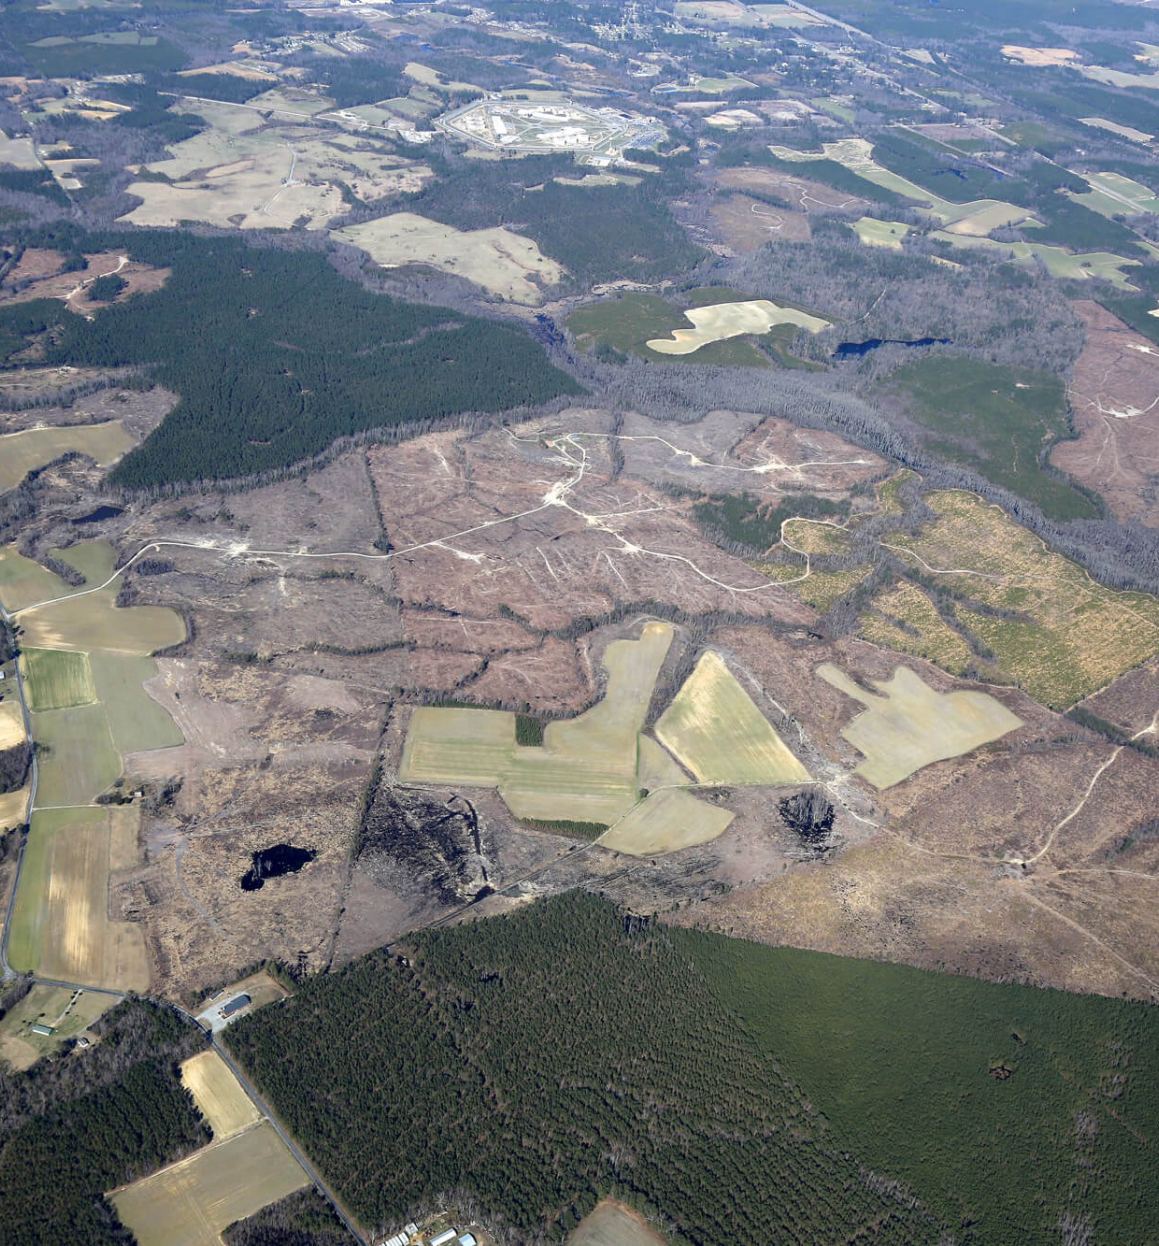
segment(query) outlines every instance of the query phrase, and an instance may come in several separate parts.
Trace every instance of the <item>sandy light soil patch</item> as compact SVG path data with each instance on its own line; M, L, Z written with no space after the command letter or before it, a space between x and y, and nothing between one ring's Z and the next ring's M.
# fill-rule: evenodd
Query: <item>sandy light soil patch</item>
M407 211L337 231L334 236L366 251L378 263L387 268L419 263L462 277L498 295L519 303L536 304L543 300L543 287L556 284L565 273L561 266L541 253L534 241L503 228L461 231Z
M664 1246L665 1239L653 1229L637 1211L614 1199L604 1199L584 1219L568 1239L568 1246Z
M1024 65L1035 67L1048 67L1065 65L1078 59L1078 52L1064 48L1038 48L1012 44L1002 46L1002 53L1008 59Z
M708 649L699 659L694 670L656 724L656 736L702 784L749 784L774 786L809 782L809 775L717 653Z
M180 1067L181 1080L192 1095L199 1110L210 1126L215 1140L227 1138L258 1122L260 1115L233 1073L217 1051L212 1049L201 1052L182 1063Z
M18 701L9 699L0 704L0 751L10 749L22 743L25 737L23 718Z
M767 299L709 305L686 310L684 314L695 328L674 330L671 339L651 339L646 344L650 349L662 354L673 355L690 354L710 343L748 334L763 335L778 324L793 324L814 334L829 326L829 321L789 307L783 307Z
M876 683L879 693L870 693L831 664L822 664L816 671L821 678L867 707L841 734L867 758L855 771L879 789L893 786L928 764L965 754L1018 728L1022 721L996 699L982 692L962 691L941 694L930 688L908 667L898 667L890 681Z
M309 1184L305 1173L267 1121L244 1132L208 1146L177 1163L109 1195L120 1218L143 1246L220 1246L222 1229Z

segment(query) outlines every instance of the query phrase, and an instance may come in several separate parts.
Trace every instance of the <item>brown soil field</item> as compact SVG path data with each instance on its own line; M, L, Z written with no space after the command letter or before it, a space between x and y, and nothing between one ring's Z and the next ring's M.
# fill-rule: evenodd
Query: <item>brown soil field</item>
M729 194L717 198L709 209L714 233L734 254L748 254L773 241L809 241L811 233L806 213L777 208L742 194Z
M1086 343L1075 365L1069 396L1079 438L1057 444L1050 455L1052 463L1104 497L1116 519L1159 526L1159 386L1159 348L1092 301L1082 299L1074 304L1086 327Z
M126 281L128 287L119 297L126 298L133 294L153 292L163 286L169 275L169 269L156 269L110 252L86 254L87 268L81 271L61 272L65 257L56 251L29 248L0 285L0 305L24 302L44 298L62 299L71 310L82 315L91 315L92 310L109 304L89 300L84 292L86 286L97 277L114 273Z
M804 213L823 213L837 209L849 211L860 211L869 206L869 201L803 177L776 169L754 168L733 168L719 171L716 176L717 185L726 189L769 194L783 200Z

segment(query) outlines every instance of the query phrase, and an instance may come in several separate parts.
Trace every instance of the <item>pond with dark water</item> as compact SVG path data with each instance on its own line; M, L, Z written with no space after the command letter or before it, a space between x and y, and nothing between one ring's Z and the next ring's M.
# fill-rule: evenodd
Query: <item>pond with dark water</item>
M73 520L73 524L87 524L117 517L123 513L124 508L106 504L98 507L90 513L86 515Z
M297 847L286 844L278 844L251 854L251 868L240 878L240 888L245 891L255 891L261 889L267 880L300 871L304 866L316 858L317 853L314 849Z
M833 358L839 359L863 356L884 345L897 345L913 348L952 344L952 339L926 337L912 340L894 339L871 339L861 342L840 342L833 353Z

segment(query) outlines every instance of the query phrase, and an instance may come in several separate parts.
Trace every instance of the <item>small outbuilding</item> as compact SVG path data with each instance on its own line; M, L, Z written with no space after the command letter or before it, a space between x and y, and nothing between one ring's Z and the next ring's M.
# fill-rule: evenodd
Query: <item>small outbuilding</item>
M441 1232L430 1239L429 1246L446 1246L456 1240L457 1234L454 1229L449 1229Z
M458 1237L458 1246L477 1246L477 1240L474 1235L469 1232L465 1232Z

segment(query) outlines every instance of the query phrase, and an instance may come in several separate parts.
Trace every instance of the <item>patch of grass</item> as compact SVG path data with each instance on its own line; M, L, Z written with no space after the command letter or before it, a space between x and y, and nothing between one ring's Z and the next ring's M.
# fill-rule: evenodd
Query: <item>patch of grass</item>
M931 355L899 369L882 385L882 393L904 402L911 417L927 430L926 444L940 456L975 470L987 479L1036 504L1047 516L1058 519L1090 518L1100 513L1097 506L1084 492L1046 467L1045 458L1053 443L1072 434L1063 382L1050 374L993 365L965 357Z
M105 707L98 703L32 714L32 733L38 747L39 781L37 795L38 806L86 806L118 778L122 769L121 757L114 746Z
M87 653L26 648L21 657L22 673L30 710L35 712L62 709L89 704L98 699Z

